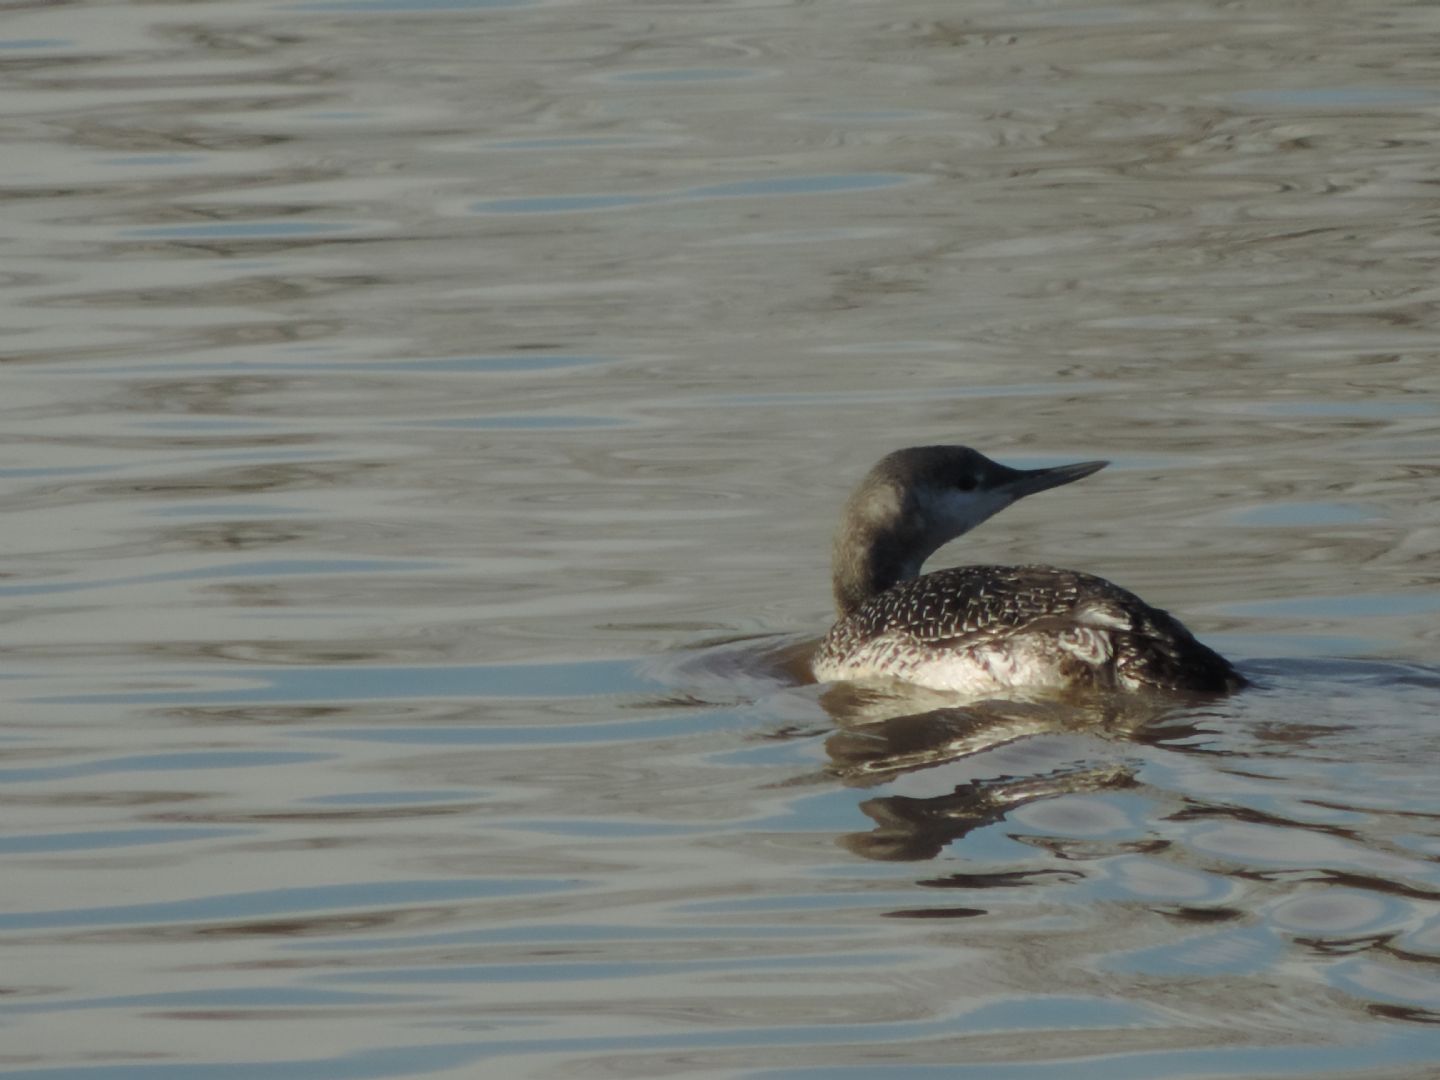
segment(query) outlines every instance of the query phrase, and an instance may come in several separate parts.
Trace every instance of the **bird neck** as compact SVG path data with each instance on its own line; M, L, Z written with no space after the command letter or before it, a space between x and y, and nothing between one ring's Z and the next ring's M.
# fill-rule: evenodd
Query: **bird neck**
M930 535L913 513L906 514L903 497L896 490L882 489L859 490L848 503L834 541L832 561L832 589L837 609L842 618L850 614L871 598L900 582L917 577L924 561L946 538Z

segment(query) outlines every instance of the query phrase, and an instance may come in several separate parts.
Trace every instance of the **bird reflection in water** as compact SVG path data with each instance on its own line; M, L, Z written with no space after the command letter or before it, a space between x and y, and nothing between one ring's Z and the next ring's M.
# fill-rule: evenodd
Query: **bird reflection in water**
M957 704L948 696L898 687L895 692L840 683L821 696L821 703L839 727L826 740L829 773L858 788L889 782L903 775L957 762L1027 739L1047 735L1082 735L1112 743L1168 741L1188 733L1175 727L1177 701L1134 696L1082 699L987 700ZM1029 775L1002 775L965 782L934 796L887 795L862 801L860 808L876 825L870 832L843 835L839 842L855 854L877 860L916 861L934 858L949 844L978 828L996 823L1020 805L1068 794L1125 788L1135 784L1134 766L1122 752L1099 762L1078 760Z
M824 737L828 762L822 773L791 779L792 785L839 781L862 789L963 762L982 769L987 755L1013 744L1070 736L1084 749L1066 756L1012 754L989 776L946 787L930 797L894 794L864 800L859 808L876 824L871 831L841 836L838 842L855 854L876 860L919 861L935 858L951 843L1027 804L1064 795L1134 787L1137 762L1146 745L1180 750L1203 731L1198 725L1214 695L1076 692L975 700L899 682L839 682L824 688L818 700L829 723L816 726L809 718L773 729L767 737L781 739ZM716 680L729 689L750 683L763 689L813 687L814 639L767 638L718 641L689 654L683 667L665 677L692 685L702 678ZM1034 771L1013 776L1013 766L1027 759L1045 763ZM813 699L803 698L807 715Z

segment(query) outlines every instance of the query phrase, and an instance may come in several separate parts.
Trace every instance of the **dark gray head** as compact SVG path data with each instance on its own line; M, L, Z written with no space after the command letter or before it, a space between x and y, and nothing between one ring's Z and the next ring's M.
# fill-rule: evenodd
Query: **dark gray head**
M890 453L873 467L847 502L834 545L833 586L836 602L842 616L893 584L919 575L921 565L938 547L970 530L1021 497L1078 480L1101 469L1109 462L1097 461L1029 470L1006 467L967 447L940 445L907 448Z

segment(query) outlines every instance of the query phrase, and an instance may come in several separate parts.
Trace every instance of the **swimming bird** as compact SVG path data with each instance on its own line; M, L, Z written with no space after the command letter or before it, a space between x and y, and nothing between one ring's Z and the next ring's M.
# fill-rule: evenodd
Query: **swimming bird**
M822 641L811 665L818 681L892 679L930 689L958 692L972 698L1075 691L1220 693L1241 688L1246 682L1227 660L1197 640L1177 619L1100 576L1042 565L967 565L920 574L923 562L943 544L962 535L1022 497L1083 479L1109 464L1098 460L1038 469L1010 469L963 445L934 445L896 450L875 465L848 500L833 546L832 586L839 617Z

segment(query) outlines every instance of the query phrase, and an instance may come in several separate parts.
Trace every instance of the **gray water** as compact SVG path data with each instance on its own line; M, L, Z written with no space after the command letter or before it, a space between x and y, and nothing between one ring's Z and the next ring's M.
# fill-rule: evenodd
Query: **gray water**
M0 1077L53 1080L445 1077L1388 1078L1440 1077L1440 676L1436 624L1440 106L1434 5L1333 3L553 3L513 0L12 4L1 23L0 688ZM1177 613L1256 683L1231 700L1089 711L1020 703L912 714L808 682L804 657L829 620L827 541L846 490L885 450L922 441L965 441L1012 465L1111 458L1110 470L1006 512L939 560L1051 561L1106 575Z

